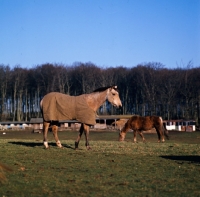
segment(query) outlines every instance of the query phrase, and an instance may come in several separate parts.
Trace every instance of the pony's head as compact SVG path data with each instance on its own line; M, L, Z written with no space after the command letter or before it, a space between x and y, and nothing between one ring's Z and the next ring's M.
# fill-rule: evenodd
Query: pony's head
M129 123L129 119L124 125L119 134L119 141L124 141L126 134L129 129L129 125L128 121Z
M127 133L123 132L123 129L122 129L119 134L119 141L124 141L126 134Z
M108 100L113 106L118 107L122 107L122 104L119 96L119 92L117 88L117 86L110 86L112 87L108 88L107 93L107 98Z

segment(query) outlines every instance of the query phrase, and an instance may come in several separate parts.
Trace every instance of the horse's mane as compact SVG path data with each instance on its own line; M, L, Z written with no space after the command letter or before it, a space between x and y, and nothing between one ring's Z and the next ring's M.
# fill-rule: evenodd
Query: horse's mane
M102 87L95 90L92 92L101 92L107 90L108 88L112 88L118 92L120 91L115 87L117 86L108 86L106 87Z

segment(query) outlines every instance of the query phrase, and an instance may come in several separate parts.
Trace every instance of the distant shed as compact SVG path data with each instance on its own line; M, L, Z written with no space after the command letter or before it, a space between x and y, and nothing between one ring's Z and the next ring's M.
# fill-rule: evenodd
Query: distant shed
M0 122L0 130L10 130L8 129L15 130L19 130L23 129L30 128L30 126L29 122L21 121L14 121L10 122Z
M122 118L129 118L132 116L130 115L101 115L96 117L96 124L91 128L98 129L104 129L108 128L107 126L112 124L114 120L115 121L115 123L117 119L118 120ZM64 121L59 121L59 130L66 129L66 128L74 130L79 129L81 124L79 121L75 120L62 120ZM31 118L30 123L32 126L33 130L41 130L43 127L43 119L41 118ZM118 125L114 125L116 129L116 127Z
M169 130L176 130L180 131L191 132L196 131L196 122L193 120L165 120L164 122L166 125L166 129Z

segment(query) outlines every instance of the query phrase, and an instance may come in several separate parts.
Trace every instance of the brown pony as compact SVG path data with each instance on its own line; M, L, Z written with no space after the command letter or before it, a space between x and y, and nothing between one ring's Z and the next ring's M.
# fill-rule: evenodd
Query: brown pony
M62 147L62 146L57 134L59 121L64 120L78 120L81 124L81 125L77 139L75 142L75 149L77 149L80 140L83 132L84 132L86 141L85 145L87 149L90 149L88 135L89 137L89 127L96 124L96 112L99 107L107 100L115 107L121 107L122 105L117 87L118 86L110 86L108 87L100 88L89 94L85 94L78 96L71 96L55 92L52 92L44 96L40 103L43 119L43 136L44 144L45 148L48 148L47 135L49 126L51 125L53 133L56 143L58 147Z
M155 128L158 136L158 142L162 141L163 142L165 141L164 136L165 135L167 139L169 139L167 130L165 129L163 125L163 121L161 117L155 116L149 116L143 117L136 115L134 115L128 120L119 134L119 141L124 141L126 134L128 130L133 130L134 138L134 142L138 141L137 140L136 137L137 131L143 140L144 143L145 141L145 139L143 134L142 131L145 131Z

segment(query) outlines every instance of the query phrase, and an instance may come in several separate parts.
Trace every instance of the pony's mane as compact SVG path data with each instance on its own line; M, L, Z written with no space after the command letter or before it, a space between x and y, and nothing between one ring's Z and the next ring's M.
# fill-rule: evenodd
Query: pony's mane
M92 92L101 92L107 90L108 88L112 88L118 92L120 91L114 86L108 86L106 87L102 87L95 90Z

